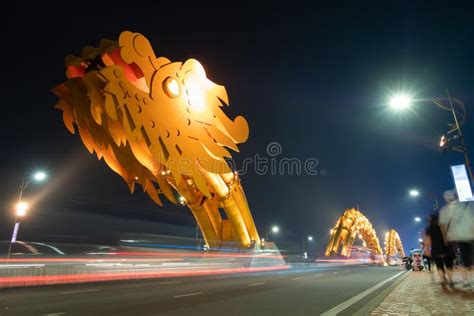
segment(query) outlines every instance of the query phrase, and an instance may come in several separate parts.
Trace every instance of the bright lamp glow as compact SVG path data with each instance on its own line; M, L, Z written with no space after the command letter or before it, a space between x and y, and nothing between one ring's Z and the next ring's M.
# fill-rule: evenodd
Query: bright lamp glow
M389 104L391 108L398 111L407 109L410 106L411 102L411 97L405 94L398 94L400 95L396 95L390 98Z
M420 217L416 217L414 218L415 222L421 222L421 218Z
M307 240L308 238L308 241L313 241L313 237L312 236L308 236Z
M420 243L423 242L423 239L419 238L418 240Z
M18 202L16 206L16 214L18 217L22 217L26 215L26 211L27 211L29 207L28 203L24 202Z
M41 171L37 172L33 175L34 180L39 181L44 181L42 180L46 179L46 173Z
M418 194L420 194L418 190L414 189L413 189L409 191L409 195L413 197L416 197L420 195Z
M277 226L273 226L272 229L273 234L274 233L278 233L279 231L279 227Z

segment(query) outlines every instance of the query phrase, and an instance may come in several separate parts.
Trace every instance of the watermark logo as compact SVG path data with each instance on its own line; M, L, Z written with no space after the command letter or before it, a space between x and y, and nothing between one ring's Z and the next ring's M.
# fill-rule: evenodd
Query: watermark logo
M267 145L265 154L256 154L250 157L244 158L242 162L238 164L234 159L226 159L227 165L213 165L217 161L204 158L198 160L199 169L206 170L212 170L217 174L228 172L228 167L240 175L244 175L252 172L258 175L287 176L299 176L303 175L318 176L323 176L327 175L327 170L319 167L320 164L318 159L311 157L303 160L296 157L291 157L283 155L283 149L280 143L276 142L272 142ZM177 161L171 158L167 163L176 166L180 173L185 174L191 174L196 165L196 161L188 159L180 159ZM157 167L159 162L155 161Z
M289 176L295 176L308 175L315 176L319 175L324 176L327 174L327 170L319 167L319 160L313 157L304 160L294 157L288 157L283 155L283 149L280 143L276 142L271 142L266 147L266 155L255 154L253 157L248 157L244 159L241 166L235 166L233 159L230 162L232 169L237 171L241 175L247 174L247 173L252 171L258 175Z

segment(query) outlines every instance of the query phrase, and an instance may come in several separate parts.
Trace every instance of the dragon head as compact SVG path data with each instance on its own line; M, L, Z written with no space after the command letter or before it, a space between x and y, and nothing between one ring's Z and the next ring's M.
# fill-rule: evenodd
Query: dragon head
M106 40L101 41L99 48L85 47L80 57L68 56L66 62L68 80L53 90L60 98L57 107L63 111L63 120L71 133L75 133L75 125L84 144L91 153L95 152L99 159L104 158L105 162L126 181L133 192L135 182L139 182L154 201L161 204L158 192L164 194L175 203L172 187L177 186L183 181L189 181L204 195L210 197L212 191L206 182L206 173L227 174L232 172L224 158L231 156L226 147L238 152L237 144L246 141L249 131L247 121L240 116L231 121L221 109L229 103L225 88L209 80L201 64L193 58L183 62L173 62L163 57L156 57L149 42L143 35L126 31L120 34L118 43Z

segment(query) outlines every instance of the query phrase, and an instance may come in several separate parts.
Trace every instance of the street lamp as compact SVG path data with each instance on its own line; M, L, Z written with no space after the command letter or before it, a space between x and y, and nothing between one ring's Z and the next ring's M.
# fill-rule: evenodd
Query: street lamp
M23 193L32 181L40 182L44 181L47 177L47 174L43 171L38 171L28 177L23 177L21 185L19 191L19 202L21 202L22 197Z
M278 234L280 230L279 226L274 225L270 227L270 229L268 228L266 229L265 234L265 240L268 240L268 235L270 230L273 234Z
M409 195L414 198L415 198L421 195L427 197L434 200L435 205L434 203L433 207L435 210L439 210L439 204L436 195L431 192L424 192L422 195L419 190L415 189L411 189L409 192Z
M415 217L414 220L416 222L421 222L421 218L419 217Z
M17 203L15 206L15 221L14 228L7 255L6 261L8 262L10 255L12 246L16 241L20 224L20 218L25 217L26 213L29 208L29 204L23 201L22 200L23 194L26 189L32 181L40 182L44 181L47 177L46 173L42 171L38 171L27 177L23 177L19 190L19 198Z
M390 98L389 103L390 106L393 110L398 111L404 110L410 107L412 100L412 99L409 95L403 94L397 94L399 95L395 95Z
M474 178L469 157L468 152L461 129L462 125L466 119L466 111L463 102L457 99L451 98L448 90L446 90L447 94L447 98L425 99L420 99L414 100L406 94L400 94L392 96L389 101L389 104L391 108L397 111L405 110L409 108L412 102L429 102L434 104L439 108L451 112L455 123L448 124L450 127L446 134L441 137L439 144L443 151L450 150L460 152L464 154L465 161L471 181L474 182ZM459 145L450 145L450 142L458 142ZM461 122L458 118L459 114L461 117ZM444 104L447 100L448 105ZM456 105L457 109L453 106Z
M21 201L16 204L16 216L19 217L24 217L26 215L26 211L27 211L29 207L28 203Z
M46 173L42 171L40 171L36 172L33 176L34 180L38 181L42 181L46 179Z
M306 244L304 240L303 241L302 245L303 247L303 255L306 260L308 258L308 254L306 248ZM308 242L312 242L313 240L313 236L308 236L307 239Z

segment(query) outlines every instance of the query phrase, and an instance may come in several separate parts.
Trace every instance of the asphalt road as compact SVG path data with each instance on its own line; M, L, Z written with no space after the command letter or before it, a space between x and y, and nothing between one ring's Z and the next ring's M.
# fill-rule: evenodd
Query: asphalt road
M62 285L0 290L0 316L17 315L199 315L319 315L347 301L399 273L399 268L374 266L342 267L305 269L270 272L164 279L118 281L114 282L72 285ZM374 296L390 284L391 280L373 292L369 296ZM348 307L344 312L346 314L352 307Z

